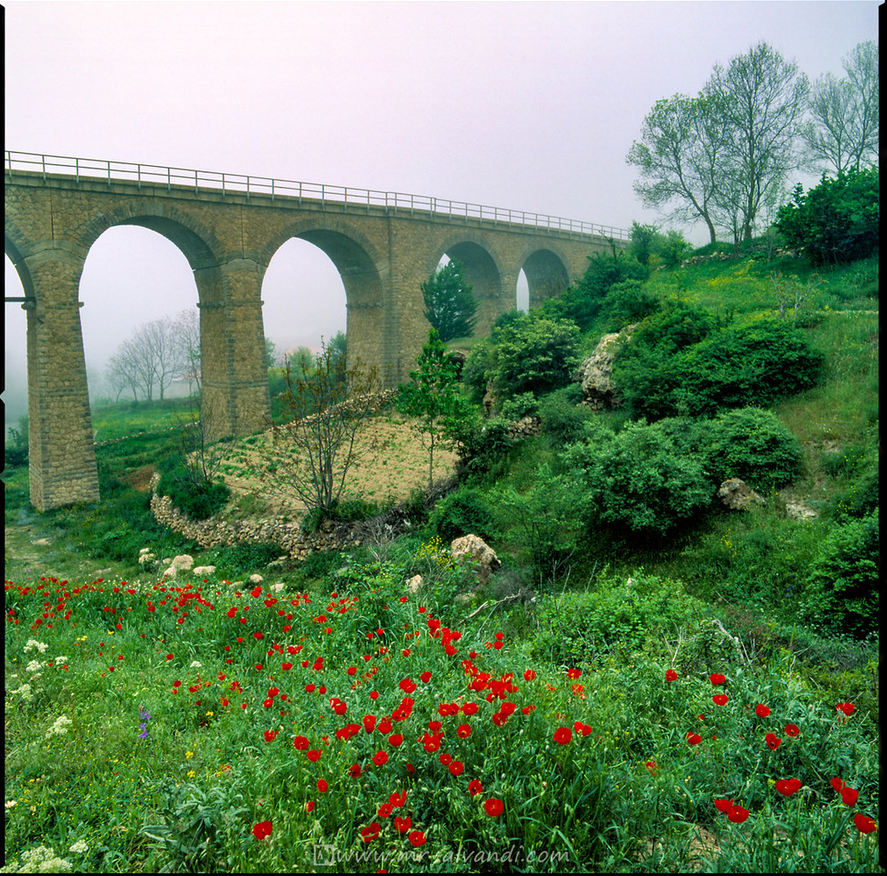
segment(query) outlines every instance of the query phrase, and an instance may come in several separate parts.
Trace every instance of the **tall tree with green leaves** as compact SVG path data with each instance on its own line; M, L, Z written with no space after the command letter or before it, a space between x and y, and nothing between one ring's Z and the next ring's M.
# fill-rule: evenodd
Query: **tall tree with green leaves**
M434 449L442 444L453 445L454 426L470 415L471 404L461 393L459 383L459 366L455 359L447 350L437 330L433 327L417 361L418 368L410 373L410 383L399 385L395 406L400 413L417 419L416 429L423 438L429 451L429 490L433 487Z
M446 342L455 338L468 337L473 334L477 304L473 292L473 286L466 281L462 273L463 267L459 261L451 261L430 276L429 280L421 285L425 306L425 317L437 331L442 341Z

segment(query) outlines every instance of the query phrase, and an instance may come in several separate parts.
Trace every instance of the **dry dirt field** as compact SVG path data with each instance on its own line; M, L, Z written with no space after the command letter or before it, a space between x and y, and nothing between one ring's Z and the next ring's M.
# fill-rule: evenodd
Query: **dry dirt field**
M368 422L358 434L357 443L359 458L348 471L343 494L379 502L404 500L418 487L427 488L429 475L429 454L426 436L421 436L411 427L412 421L397 415L377 417ZM285 468L280 467L272 473L267 472L267 463L273 457L271 430L236 441L222 461L221 473L235 496L240 498L241 510L252 501L260 506L249 510L261 513L290 513L304 511L304 506L288 483ZM434 453L434 480L439 481L453 474L457 458L456 454L436 445Z

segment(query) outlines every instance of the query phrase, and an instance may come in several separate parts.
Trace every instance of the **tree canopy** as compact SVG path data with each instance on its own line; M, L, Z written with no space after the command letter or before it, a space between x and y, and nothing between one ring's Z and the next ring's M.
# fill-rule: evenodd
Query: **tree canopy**
M455 338L468 337L473 334L477 304L473 294L473 286L466 282L462 272L464 267L457 261L451 261L446 265L438 269L421 287L423 293L425 306L425 316L444 343Z

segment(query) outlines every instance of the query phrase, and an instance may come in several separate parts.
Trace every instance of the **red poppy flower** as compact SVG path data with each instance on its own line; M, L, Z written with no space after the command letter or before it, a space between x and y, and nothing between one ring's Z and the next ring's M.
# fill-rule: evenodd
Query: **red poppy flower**
M733 805L733 799L715 799L714 802L715 807L722 813L727 813Z
M444 753L439 756L439 760L441 764L445 765L449 765L453 760L452 755L448 754L449 753Z
M836 709L841 711L848 716L852 715L855 710L854 704L850 703L839 703L836 705Z
M363 842L368 843L373 841L379 836L381 825L375 821L369 825L361 829L361 834Z
M362 774L362 768L358 763L354 763L349 769L349 773L352 778L359 778Z
M430 671L426 671L420 674L420 678L423 683L427 683L432 679L432 674Z
M666 681L674 681L678 679L678 673L673 669L668 669L665 674Z
M491 817L497 817L502 814L504 807L502 800L497 798L491 798L485 801L484 806L487 815Z
M830 780L830 784L836 792L840 793L841 789L845 788L845 784L843 780L837 777Z
M377 813L379 817L386 818L390 816L394 808L391 803L385 803L380 806Z
M459 737L464 739L471 735L472 729L470 725L462 723L458 726L456 732Z
M727 814L730 821L734 823L743 823L749 816L749 811L741 806L732 805Z
M791 737L797 737L800 733L800 729L797 725L791 724L785 725L784 731L787 735Z
M328 790L328 783L324 779L320 779L317 783L317 788L319 792L324 793Z
M394 822L394 824L397 831L401 833L406 833L411 828L411 821L410 817L404 817L396 816Z
M267 743L273 742L278 734L278 731L266 730L264 733L264 737Z
M555 742L563 745L569 743L572 738L572 733L570 729L566 727L559 727L555 732L553 738Z
M404 741L404 736L398 733L392 735L388 737L388 741L391 746L397 747L401 745Z
M877 824L869 817L861 813L857 813L854 817L854 822L859 831L865 834L869 834L877 830Z
M376 752L372 759L375 765L380 766L384 765L388 760L388 756L386 752L380 750Z
M465 715L470 716L476 714L478 710L478 705L474 702L466 702L462 707L462 711Z
M376 728L379 733L383 735L387 735L391 733L393 728L392 720L386 716L381 719L377 725Z
M844 804L851 807L855 805L858 799L859 793L858 791L845 785L839 792Z
M307 752L307 759L312 762L317 762L321 758L322 754L322 750L311 750Z
M766 734L765 741L768 747L772 750L776 750L781 744L782 740L776 736L772 732Z
M792 779L782 780L777 780L775 783L776 790L781 794L785 796L791 796L802 788L802 783L799 779L793 778Z
M417 847L422 845L426 842L426 838L425 834L421 831L416 830L409 834L409 841L413 846Z
M508 715L501 712L495 712L491 717L492 722L499 727L504 726L508 719Z
M725 684L726 678L723 674L717 673L712 673L709 677L712 684L718 685Z
M404 678L399 684L400 687L405 693L410 694L416 690L417 686L410 678Z
M728 696L724 694L717 694L712 697L713 701L716 705L721 706L725 705L728 701Z
M401 807L405 804L407 797L407 791L405 790L401 792L395 792L390 795L389 802L395 807Z
M316 805L315 801L306 801L303 808L306 813L310 813L315 809Z
M271 834L273 826L271 821L263 821L253 825L252 832L258 840L262 840Z
M654 760L649 760L645 762L646 768L653 774L660 769L656 761Z
M757 716L763 718L769 716L771 712L770 708L763 704L756 705L755 711Z
M296 736L293 741L294 747L299 750L303 750L307 749L309 745L309 741L306 737L302 736Z
M483 793L483 787L480 781L475 779L470 782L468 788L470 795L478 795Z
M686 735L686 739L690 745L694 745L699 744L702 740L701 736L697 734L689 731Z
M527 669L523 674L524 679L527 681L531 681L536 678L536 674L535 670Z
M464 765L461 761L455 760L448 765L449 772L454 776L458 776L462 774L464 770Z
M174 655L170 653L166 655L166 660L169 661L174 659Z

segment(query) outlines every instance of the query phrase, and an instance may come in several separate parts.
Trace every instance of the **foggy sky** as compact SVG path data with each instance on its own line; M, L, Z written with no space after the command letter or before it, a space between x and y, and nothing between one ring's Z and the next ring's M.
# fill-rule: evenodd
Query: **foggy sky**
M813 79L826 72L842 75L841 60L860 42L877 38L877 0L746 0L742 2L353 2L51 2L11 0L5 4L6 149L76 157L148 163L434 196L629 228L632 221L661 222L659 215L643 209L631 189L636 173L624 159L654 101L680 93L697 94L713 70L764 39ZM187 262L170 241L142 228L113 228L98 240L87 259L81 284L81 313L89 379L94 384L117 345L142 323L195 306L198 296ZM289 241L270 263L263 288L265 332L282 349L311 346L345 328L345 290L326 255L303 241ZM19 305L6 304L6 383L7 423L25 411L25 319ZM22 295L20 282L6 258L6 295ZM699 226L684 229L691 241L703 244L708 238Z

